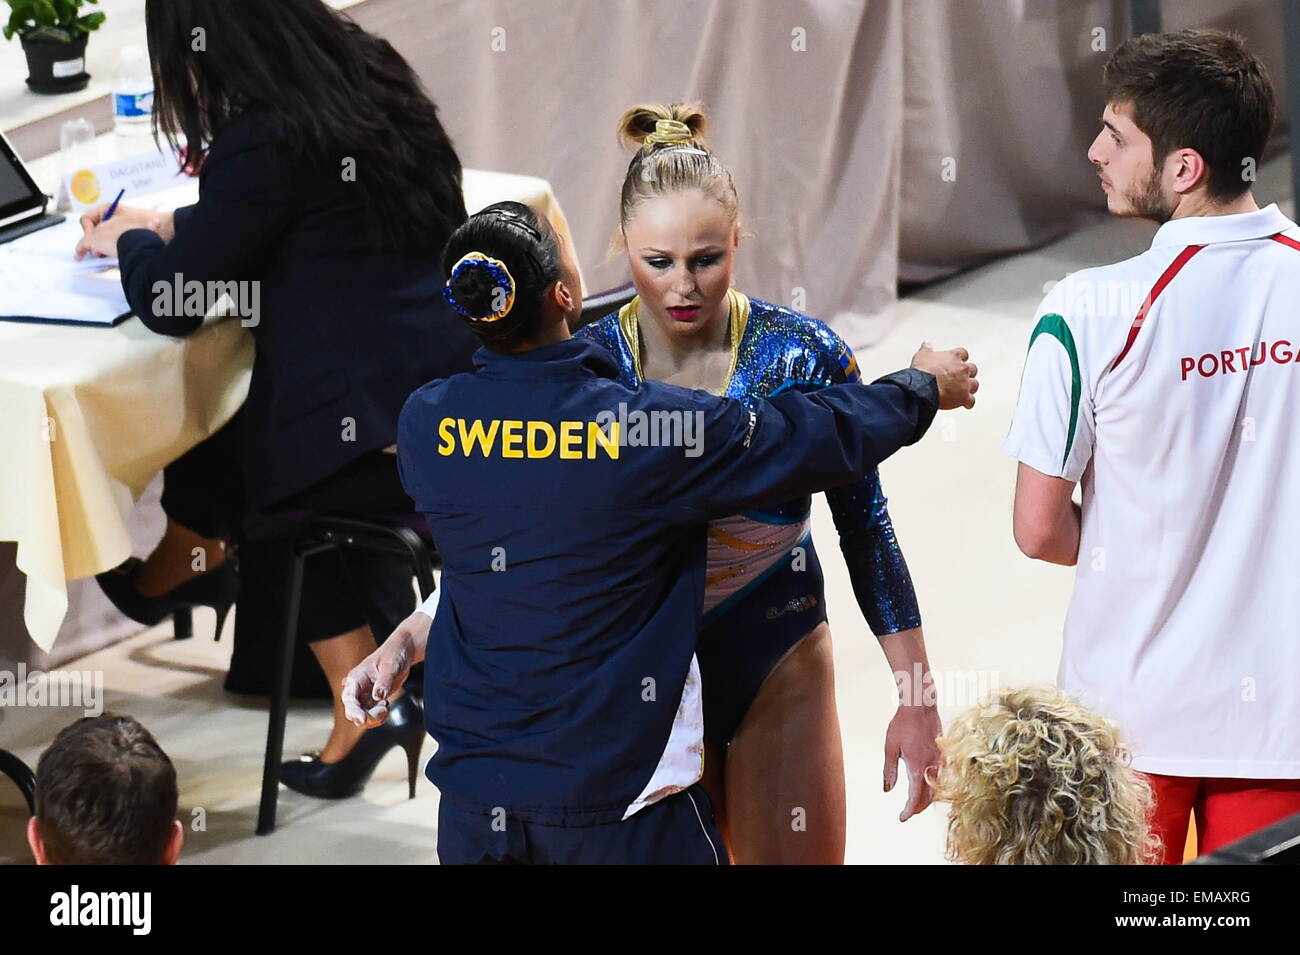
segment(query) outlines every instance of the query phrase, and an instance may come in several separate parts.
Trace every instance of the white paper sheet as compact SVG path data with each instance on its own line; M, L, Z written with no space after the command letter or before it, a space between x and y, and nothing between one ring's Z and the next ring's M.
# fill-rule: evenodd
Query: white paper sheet
M54 322L109 324L131 309L119 285L114 293L110 285L106 291L91 294L85 291L85 284L74 280L78 273L91 272L117 266L117 259L89 256L81 261L75 260L75 247L84 232L75 218L63 223L0 245L0 318L37 318Z

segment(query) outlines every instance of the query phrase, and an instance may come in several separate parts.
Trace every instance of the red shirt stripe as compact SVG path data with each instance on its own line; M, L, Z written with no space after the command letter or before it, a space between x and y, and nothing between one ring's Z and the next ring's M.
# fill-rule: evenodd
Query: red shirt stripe
M1142 304L1132 324L1124 346L1112 365L1112 372L1128 353L1133 345L1151 306L1159 295L1189 260L1205 246L1201 245L1190 245L1181 252L1167 268L1157 281Z

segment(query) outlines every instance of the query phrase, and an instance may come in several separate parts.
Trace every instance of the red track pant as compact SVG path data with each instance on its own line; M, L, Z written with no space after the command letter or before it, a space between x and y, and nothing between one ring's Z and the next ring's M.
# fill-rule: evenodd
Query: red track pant
M1152 826L1162 845L1161 864L1180 864L1183 860L1191 813L1196 814L1198 853L1210 853L1253 832L1300 812L1300 779L1263 779L1205 778L1145 774L1154 791L1155 811Z

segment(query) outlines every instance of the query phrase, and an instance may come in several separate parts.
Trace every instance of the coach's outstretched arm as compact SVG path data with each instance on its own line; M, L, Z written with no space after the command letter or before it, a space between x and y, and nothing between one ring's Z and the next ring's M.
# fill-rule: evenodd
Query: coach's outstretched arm
M690 523L735 513L752 505L777 502L850 482L875 468L886 456L922 438L938 410L974 407L978 371L964 348L935 352L926 344L915 354L910 368L887 376L870 385L855 383L830 387L808 394L789 392L763 403L754 413L741 402L668 386L646 385L646 390L662 387L664 401L704 413L703 453L693 459L675 452L663 455L659 480L642 492L661 506L656 508L666 520ZM423 659L432 618L418 610L399 625L386 642L348 675L341 698L348 718L358 725L377 726L387 718L387 695L404 681L412 665Z
M655 495L682 505L682 521L718 517L847 484L870 472L898 449L916 442L924 435L938 410L973 407L978 386L977 370L964 347L936 353L926 342L914 356L911 367L866 384L841 384L809 393L790 391L764 401L753 411L739 401L714 397L703 392L692 392L691 409L704 414L703 441L699 456L676 458L678 467L666 469Z

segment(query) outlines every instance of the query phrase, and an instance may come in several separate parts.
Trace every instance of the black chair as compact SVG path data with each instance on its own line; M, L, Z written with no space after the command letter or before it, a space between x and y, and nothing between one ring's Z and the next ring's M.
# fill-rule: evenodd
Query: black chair
M35 816L35 776L31 769L21 760L6 750L0 749L0 773L12 780L24 796L31 814Z
M433 571L438 558L419 514L411 513L367 520L350 517L318 516L308 518L292 537L293 564L286 599L286 611L282 640L274 673L262 785L256 833L264 836L275 830L284 737L299 616L304 563L309 556L331 549L352 550L387 554L407 559L423 600L432 595L435 585Z
M1199 857L1190 864L1201 865L1287 865L1292 866L1300 864L1300 814L1295 814L1268 827L1250 834L1210 854Z
M580 318L570 330L575 332L582 327L620 309L634 298L637 292L631 282L621 286L594 294L584 299Z

